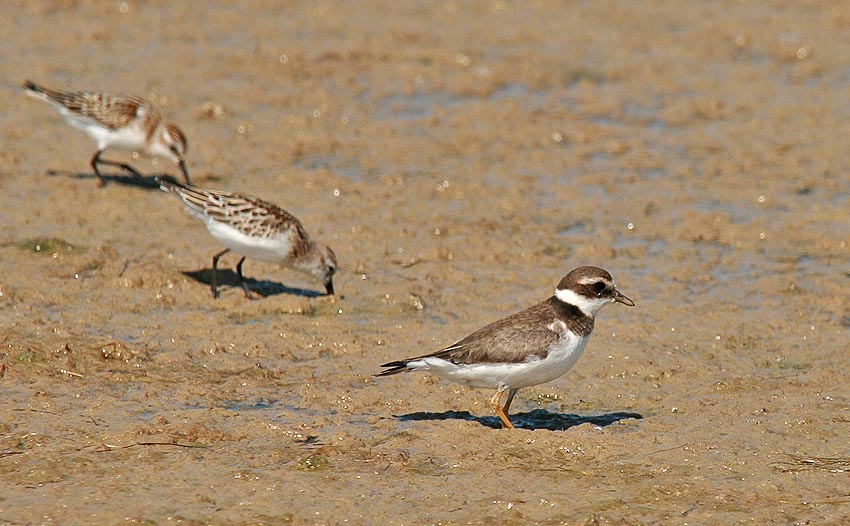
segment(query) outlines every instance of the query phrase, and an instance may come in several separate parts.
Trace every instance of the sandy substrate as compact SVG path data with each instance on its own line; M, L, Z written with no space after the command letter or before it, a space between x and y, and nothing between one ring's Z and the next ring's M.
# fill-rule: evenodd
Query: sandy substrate
M66 2L4 6L0 117L0 524L530 524L834 524L850 521L850 366L850 180L850 22L846 2L772 3L481 2L477 3L265 2L201 6L183 2ZM337 298L314 297L321 284L261 262L246 261L245 271L262 298L247 301L230 271L220 299L214 302L204 279L219 246L172 196L117 175L101 189L87 167L94 143L18 88L26 77L53 86L140 94L153 100L189 135L189 171L201 186L252 193L284 206L337 252ZM545 298L566 271L582 263L605 266L638 306L605 308L586 353L572 372L555 382L520 391L511 411L521 430L502 431L487 402L492 392L458 387L421 373L374 379L380 363L438 349L482 325ZM133 162L146 173L178 172L166 163Z

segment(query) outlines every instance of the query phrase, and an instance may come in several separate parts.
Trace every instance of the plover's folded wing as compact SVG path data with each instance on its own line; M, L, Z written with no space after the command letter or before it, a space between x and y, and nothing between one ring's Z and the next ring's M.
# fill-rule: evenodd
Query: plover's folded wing
M392 375L408 370L406 364L427 358L440 358L456 364L495 363L519 363L532 359L543 359L547 356L549 348L559 340L561 327L557 322L557 314L551 305L548 300L490 324L472 333L464 338L437 352L412 358L387 363L380 366L388 369L374 376ZM533 323L538 319L545 319L547 323Z

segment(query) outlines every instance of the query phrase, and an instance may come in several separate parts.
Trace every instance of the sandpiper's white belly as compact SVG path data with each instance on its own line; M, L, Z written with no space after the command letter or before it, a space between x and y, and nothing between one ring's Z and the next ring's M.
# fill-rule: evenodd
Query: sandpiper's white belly
M139 127L134 125L130 125L116 130L108 131L108 136L105 140L97 139L101 147L110 147L129 151L138 150L144 153L150 153L146 133Z
M407 366L414 370L427 370L446 379L473 387L488 388L497 388L504 386L517 389L549 382L561 376L570 370L579 358L587 343L589 336L582 337L568 331L562 331L560 340L550 349L546 358L542 360L533 356L523 362L515 363L498 363L458 364L436 357L427 357L419 360L408 362Z
M70 125L83 131L97 142L99 149L114 148L129 151L147 149L147 133L135 122L116 130L112 130L88 118L69 110L63 106L59 106L59 111Z
M281 264L285 259L287 251L287 245L282 237L268 237L250 236L233 227L204 216L205 223L211 235L232 251L247 257L263 261Z

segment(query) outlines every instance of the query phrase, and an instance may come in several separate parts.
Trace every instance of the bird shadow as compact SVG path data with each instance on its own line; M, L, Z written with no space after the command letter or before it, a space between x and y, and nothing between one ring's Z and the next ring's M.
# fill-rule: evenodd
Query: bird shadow
M103 174L104 186L108 184L115 184L123 186L132 187L148 190L158 190L160 186L156 179L158 177L169 179L174 179L171 175L161 173L138 176L124 172L110 174ZM51 177L68 177L76 179L95 180L99 181L96 174L92 172L87 173L62 170L48 170L47 175Z
M312 298L323 296L326 294L320 292L299 288L285 286L281 283L265 280L260 281L252 278L245 278L245 282L251 292L264 297L279 295L284 294ZM220 287L225 286L241 289L242 285L237 273L232 270L219 268L216 272L216 280L220 291ZM211 286L213 273L213 269L201 269L194 271L182 271L182 274L198 282Z
M517 413L510 415L510 419L516 428L533 430L540 429L555 431L563 431L582 424L587 423L601 427L605 427L624 419L643 419L642 415L637 413L623 412L615 412L588 416L582 415L554 413L543 409L536 409L525 413ZM447 411L442 413L428 412L418 412L401 415L393 415L397 419L403 421L452 420L461 420L472 421L487 427L498 429L502 427L500 419L494 416L476 416L466 411Z

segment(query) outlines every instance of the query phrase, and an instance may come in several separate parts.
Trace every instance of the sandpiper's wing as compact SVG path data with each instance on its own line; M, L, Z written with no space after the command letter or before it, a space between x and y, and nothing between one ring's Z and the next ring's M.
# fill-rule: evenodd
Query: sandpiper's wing
M152 130L161 118L160 112L151 104L142 98L130 96L117 95L103 92L69 91L54 90L28 81L23 85L28 94L50 103L59 108L62 113L70 120L85 124L89 124L93 122L111 130L123 128L136 119L142 122Z
M293 233L300 239L308 240L309 237L298 219L273 203L248 195L199 188L181 184L165 178L158 179L163 190L175 194L193 214L205 220L210 220L225 224L246 234L255 237L271 237Z

